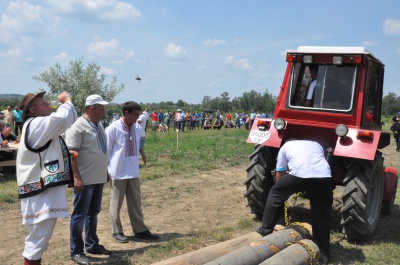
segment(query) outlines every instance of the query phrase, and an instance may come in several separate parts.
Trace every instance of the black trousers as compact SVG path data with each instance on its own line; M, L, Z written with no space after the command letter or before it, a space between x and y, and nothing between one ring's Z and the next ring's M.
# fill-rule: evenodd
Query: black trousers
M19 129L22 133L23 123L21 122L17 122L15 123L14 132L15 136L18 136L19 134Z
M277 223L279 215L278 209L282 206L285 200L292 194L305 191L310 196L311 212L313 236L313 241L318 245L320 252L326 256L329 260L330 256L329 248L330 246L330 224L333 200L332 183L332 178L302 178L287 174L282 176L278 182L271 188L265 207L262 222L263 229L269 233L272 233L274 228Z

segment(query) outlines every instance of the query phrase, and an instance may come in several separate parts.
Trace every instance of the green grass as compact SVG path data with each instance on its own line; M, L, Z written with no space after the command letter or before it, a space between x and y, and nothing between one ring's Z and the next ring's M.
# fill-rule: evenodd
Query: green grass
M225 166L235 166L240 165L248 161L248 155L253 151L253 145L246 143L248 131L244 130L226 129L211 131L195 130L177 134L176 132L163 133L147 131L145 150L148 161L150 161L151 170L141 173L141 182L159 179L176 174L186 174L189 179L194 172L211 170Z

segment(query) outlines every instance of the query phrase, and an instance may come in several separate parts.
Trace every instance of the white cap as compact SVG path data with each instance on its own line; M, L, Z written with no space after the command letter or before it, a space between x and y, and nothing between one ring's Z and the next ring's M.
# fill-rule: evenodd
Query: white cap
M109 104L108 102L103 100L103 99L100 95L95 94L88 96L86 99L85 106L91 106L97 104L103 105L107 105Z

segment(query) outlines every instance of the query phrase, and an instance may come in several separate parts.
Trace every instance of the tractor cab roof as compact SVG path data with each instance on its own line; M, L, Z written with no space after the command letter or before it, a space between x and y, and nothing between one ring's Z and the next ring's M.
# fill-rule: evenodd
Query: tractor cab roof
M287 52L290 53L309 53L311 54L315 53L324 54L363 54L368 55L372 57L376 60L381 63L382 62L369 51L364 47L355 47L333 46L299 46L297 50L291 50Z

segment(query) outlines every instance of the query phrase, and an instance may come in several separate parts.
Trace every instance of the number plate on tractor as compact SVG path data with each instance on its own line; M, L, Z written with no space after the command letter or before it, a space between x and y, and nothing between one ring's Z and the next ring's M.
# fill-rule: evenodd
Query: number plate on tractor
M251 141L256 144L262 144L268 140L270 136L270 132L268 131L251 130L250 134L249 136Z

